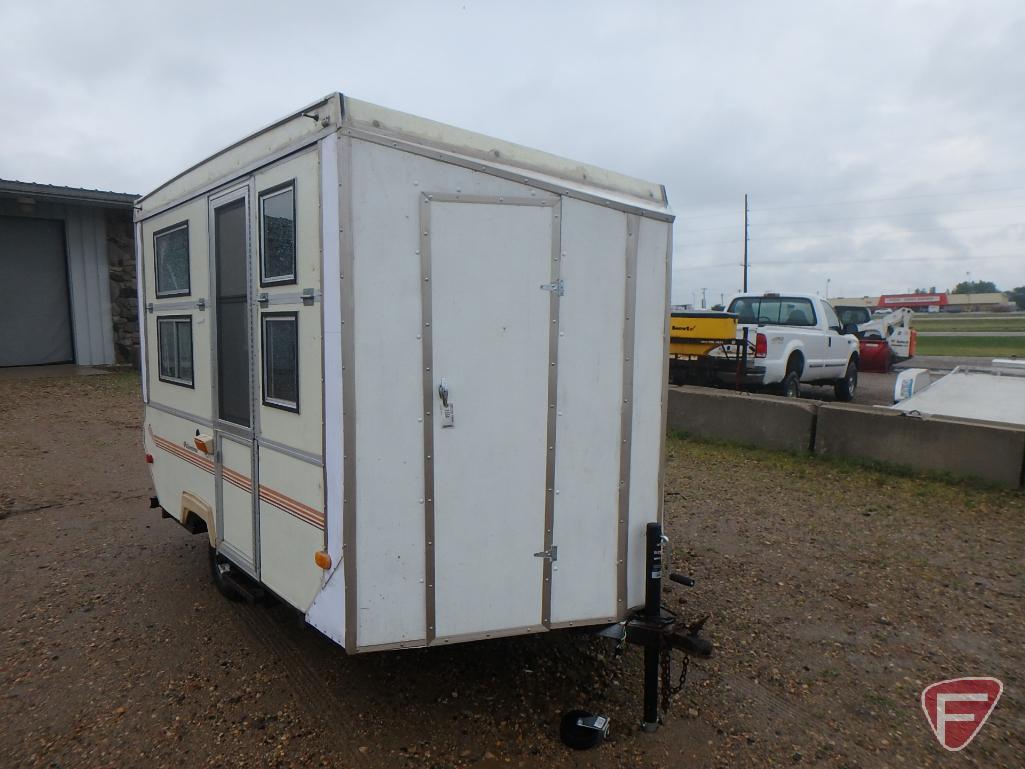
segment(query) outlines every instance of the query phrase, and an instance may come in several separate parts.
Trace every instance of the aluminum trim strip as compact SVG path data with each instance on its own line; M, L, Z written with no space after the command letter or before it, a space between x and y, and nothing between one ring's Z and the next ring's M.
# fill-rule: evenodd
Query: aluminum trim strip
M585 628L593 626L615 624L619 621L616 617L597 617L593 618L588 618L577 620L550 623L548 627L553 630L573 628Z
M420 220L421 302L422 380L423 414L424 493L425 597L425 635L427 644L431 644L436 637L435 550L434 546L435 526L434 510L433 427L433 414L434 394L432 369L433 361L432 326L431 254L430 247L430 211L431 193L422 193L419 210Z
M212 422L208 419L176 408L152 401L145 404L148 407L176 417L208 427L212 427Z
M261 436L257 439L257 443L261 448L265 448L290 457L319 467L323 467L325 463L322 457L310 452L270 439Z
M548 632L548 628L541 624L537 625L522 626L487 632L468 633L435 638L429 645L435 646L515 636Z
M544 550L551 553L553 545L554 513L556 486L555 470L556 462L557 434L558 366L560 291L549 291L549 315L547 415L545 501ZM554 286L560 282L561 268L561 254L562 207L560 201L552 207L551 257L550 262L550 282ZM542 606L542 622L546 627L550 627L552 596L553 558L543 558Z
M352 162L351 139L339 138L338 167L339 192L338 196L341 239L341 266L340 279L342 315L341 324L342 408L343 453L342 458L342 554L345 596L345 648L348 653L355 653L358 641L357 582L357 487L356 479L355 384L354 288L352 278L354 267L354 245L352 227L352 211L351 168Z
M165 311L190 309L195 309L201 311L205 311L207 307L206 297L200 297L195 299L186 300L168 301L157 299L153 302L139 306L149 313L157 313Z
M137 317L139 328L140 371L142 398L144 404L149 404L147 345L147 322L146 315L143 311L145 305L145 282L144 259L141 223L134 223L136 273Z
M671 285L672 277L673 228L670 223L667 235L665 281L665 319L663 331L663 360L660 425L661 429L660 461L658 481L658 523L664 523L664 501L665 497L666 455L668 394L669 361Z
M553 207L559 204L559 198L548 196L540 197L456 194L448 193L425 193L430 201L450 203L485 204L494 204L528 206Z
M341 265L338 138L332 133L320 141L321 201L321 280L323 300L320 304L322 353L321 358L322 440L322 455L325 521L325 547L331 558L332 569L324 575L323 586L331 578L342 562L342 504L342 479L339 469L343 452L338 428L342 423L340 387L341 377L341 288L340 283Z
M636 279L640 217L632 215L627 217L627 234L625 256L622 401L621 408L620 448L619 509L617 591L617 609L622 617L627 600L628 576L629 505L632 443L634 356L636 293Z
M484 173L547 191L552 193L598 205L630 214L662 221L672 222L675 218L673 214L656 212L583 192L574 189L496 167L484 162L461 156L435 148L426 142L414 143L352 126L347 126L342 130L347 136L381 145L386 146Z

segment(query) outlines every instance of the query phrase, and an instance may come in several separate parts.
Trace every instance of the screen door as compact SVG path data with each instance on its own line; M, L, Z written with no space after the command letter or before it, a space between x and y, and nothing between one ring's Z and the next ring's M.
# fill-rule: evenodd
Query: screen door
M210 200L215 326L213 340L216 374L214 387L216 456L215 471L217 490L220 546L239 566L256 575L258 571L256 539L256 508L253 497L254 479L253 380L249 216L249 190L245 187Z

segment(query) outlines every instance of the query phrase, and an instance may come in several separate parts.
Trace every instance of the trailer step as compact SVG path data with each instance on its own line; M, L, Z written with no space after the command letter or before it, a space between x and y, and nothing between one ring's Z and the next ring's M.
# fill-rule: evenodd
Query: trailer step
M244 578L239 577L230 570L221 577L225 583L248 603L253 604L260 602L266 595L265 591L260 587L253 584Z

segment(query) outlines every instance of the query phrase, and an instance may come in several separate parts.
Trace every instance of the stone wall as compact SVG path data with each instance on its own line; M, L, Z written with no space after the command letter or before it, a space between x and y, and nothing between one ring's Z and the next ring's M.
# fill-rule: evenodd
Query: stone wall
M139 355L139 338L134 233L132 212L111 209L106 212L106 239L115 358L116 364L126 364L138 368L140 364Z

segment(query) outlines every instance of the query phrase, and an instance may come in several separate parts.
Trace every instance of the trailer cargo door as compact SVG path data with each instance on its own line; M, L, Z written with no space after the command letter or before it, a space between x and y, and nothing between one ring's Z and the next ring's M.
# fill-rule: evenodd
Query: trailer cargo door
M425 437L427 461L428 641L543 630L545 518L549 397L551 293L542 286L551 280L553 205L534 199L441 200L425 198L425 311L429 339L424 385L428 427Z

